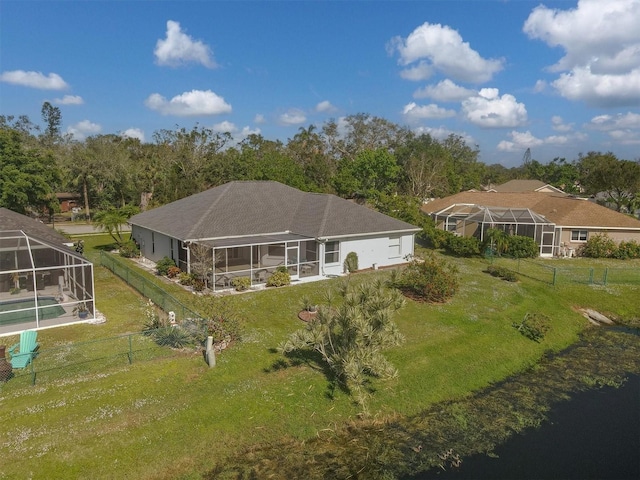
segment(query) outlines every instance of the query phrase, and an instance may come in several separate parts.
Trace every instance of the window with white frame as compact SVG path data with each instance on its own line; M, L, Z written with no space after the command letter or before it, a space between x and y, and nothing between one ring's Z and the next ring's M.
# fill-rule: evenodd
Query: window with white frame
M330 241L325 244L325 264L339 263L340 259L339 246L339 241Z
M395 237L389 237L389 258L396 258L401 256L401 240L399 236Z
M587 234L588 236L587 230L572 230L571 233L571 239L572 241L585 242L587 241Z

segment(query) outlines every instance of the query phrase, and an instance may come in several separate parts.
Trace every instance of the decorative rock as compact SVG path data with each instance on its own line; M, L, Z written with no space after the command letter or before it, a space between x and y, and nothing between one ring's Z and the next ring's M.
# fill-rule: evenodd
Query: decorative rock
M613 325L614 323L613 321L604 315L594 310L590 309L581 309L582 314L593 323L597 325L605 324L608 325Z

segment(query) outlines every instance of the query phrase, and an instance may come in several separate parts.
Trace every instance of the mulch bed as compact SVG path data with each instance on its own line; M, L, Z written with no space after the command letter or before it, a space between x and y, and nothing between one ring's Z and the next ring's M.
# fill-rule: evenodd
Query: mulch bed
M312 312L305 310L303 310L298 313L298 318L304 322L308 322L314 318L317 314L317 312Z

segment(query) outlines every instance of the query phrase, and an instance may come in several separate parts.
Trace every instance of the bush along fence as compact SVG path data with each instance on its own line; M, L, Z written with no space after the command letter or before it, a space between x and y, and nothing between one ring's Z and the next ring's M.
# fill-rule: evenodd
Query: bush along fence
M176 321L181 321L188 318L201 318L201 315L195 312L158 286L137 272L120 259L110 254L104 252L100 252L100 261L101 265L107 268L146 298L150 299L154 304L165 312L174 312Z
M26 368L13 371L8 377L0 380L5 381L11 380L11 384L35 385L37 381L65 381L78 376L104 375L107 370L129 365L136 361L144 361L175 357L184 353L174 349L166 348L158 344L148 332L134 333L83 342L67 342L47 348L41 348L36 351L32 360Z
M488 256L487 259L491 265L499 266L519 274L554 286L569 283L575 283L589 285L640 285L640 269L631 267L570 267L564 266L554 267L535 260L521 258L517 259L504 256Z

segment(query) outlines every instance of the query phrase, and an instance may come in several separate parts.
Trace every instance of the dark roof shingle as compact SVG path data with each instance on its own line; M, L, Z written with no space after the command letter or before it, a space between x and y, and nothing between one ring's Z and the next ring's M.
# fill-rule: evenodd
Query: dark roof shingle
M129 223L153 230L181 240L191 240L250 235L258 235L279 232L290 232L316 238L397 231L418 231L417 227L333 195L303 192L275 181L234 181L139 214L131 218Z

